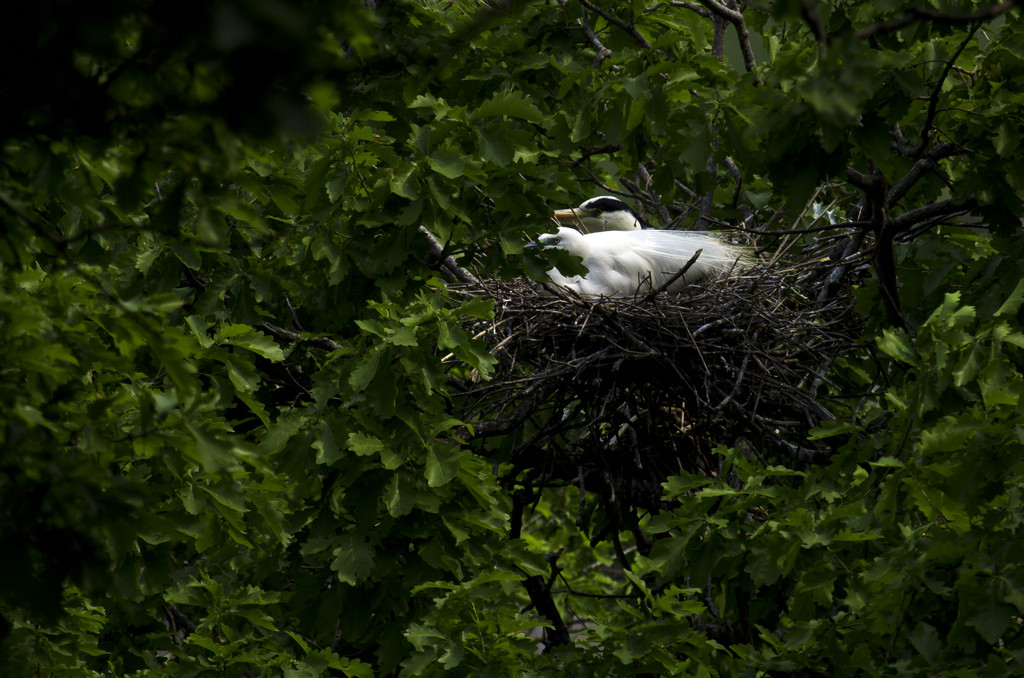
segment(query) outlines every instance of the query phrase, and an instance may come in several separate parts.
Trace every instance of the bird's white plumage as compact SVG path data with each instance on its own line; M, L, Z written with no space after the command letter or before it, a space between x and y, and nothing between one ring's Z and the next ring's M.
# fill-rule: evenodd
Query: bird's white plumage
M674 291L691 282L740 270L750 264L744 248L732 245L710 233L660 230L608 231L583 234L571 228L560 227L556 233L538 237L539 245L562 249L581 258L588 271L585 275L566 277L553 268L548 273L552 282L573 290L582 296L628 297L657 290L683 268L698 250L703 250L696 262L667 291Z
M579 207L554 211L554 218L562 225L571 226L584 233L590 233L608 231L625 231L640 230L642 226L639 220L624 202L617 198L610 196L598 196L582 203Z

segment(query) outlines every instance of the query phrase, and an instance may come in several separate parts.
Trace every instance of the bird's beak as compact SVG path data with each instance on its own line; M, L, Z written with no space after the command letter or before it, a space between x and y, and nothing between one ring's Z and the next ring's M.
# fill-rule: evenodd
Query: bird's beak
M561 223L573 224L578 222L585 215L581 210L570 208L568 209L555 210L553 215L556 220Z

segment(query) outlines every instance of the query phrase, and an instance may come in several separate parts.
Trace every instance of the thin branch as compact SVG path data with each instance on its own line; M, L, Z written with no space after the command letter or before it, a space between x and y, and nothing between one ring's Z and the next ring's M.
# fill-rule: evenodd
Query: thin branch
M455 279L463 283L478 282L477 278L472 274L460 266L452 256L447 254L444 247L431 232L421 225L418 230L427 238L428 250L434 262L440 262L444 269L450 273Z
M862 173L852 168L846 168L846 180L855 187L865 192L870 192L876 190L884 182L879 176Z
M976 205L975 195L971 195L962 200L951 199L930 204L910 210L891 220L894 232L904 231L919 223L938 217L946 217L968 211Z
M870 227L875 233L876 241L874 262L879 282L879 290L882 300L887 321L893 326L907 328L902 312L898 292L899 288L893 248L893 238L898 231L889 216L889 189L884 177L879 174L864 174L852 168L846 168L846 178L851 184L864 192L870 219Z
M585 7L581 9L581 18L580 23L587 37L597 50L597 53L592 64L592 69L596 70L604 60L612 55L612 51L603 45L597 37L590 24Z
M503 435L519 428L535 411L539 405L548 395L548 389L531 387L524 391L519 393L520 400L509 416L487 421L476 421L469 424L473 432L473 437L479 438L499 435ZM468 438L468 430L466 434Z
M832 301L837 295L841 285L851 268L851 255L859 254L866 238L867 230L861 227L854 234L852 238L839 256L835 257L839 265L835 266L822 284L817 300L823 303Z
M605 10L596 6L588 0L580 0L581 5L596 13L610 23L616 26L630 35L645 49L653 49L652 45L638 32L634 25L628 24L624 22ZM662 50L654 50L656 53L663 54Z
M833 231L845 228L859 229L863 229L871 226L872 222L868 221L847 221L849 222L829 223L819 226L813 226L802 228L787 229L755 228L750 228L739 226L731 226L731 229L744 233L755 235L801 235L829 231Z
M667 4L673 7L685 8L697 14L702 17L709 19L711 18L711 13L693 3L680 0L671 0L666 3L660 3L646 10L648 12L654 11L659 8L664 4Z
M817 10L816 3L812 3L811 0L803 0L801 4L801 16L814 35L819 45L820 54L823 59L826 55L830 40L820 16Z
M541 575L532 575L523 580L523 584L537 613L548 620L553 628L545 628L545 643L546 647L571 644L571 637L567 627L558 610L552 596L550 585L546 585Z
M966 47L972 40L976 32L981 26L980 22L974 24L947 63L939 79L929 97L929 104L925 121L921 131L921 140L919 146L909 155L916 157L922 153L931 139L934 121L937 111L938 104L944 82L955 63Z
M704 250L700 247L682 268L667 281L655 290L651 292L645 297L644 302L651 302L656 296L664 291L673 283L682 277L696 262Z
M300 334L286 330L268 322L261 323L261 328L269 334L280 340L298 343L304 343L325 350L344 350L343 346L328 337L304 337Z
M926 154L890 189L888 199L890 205L897 203L922 178L928 173L940 171L935 161L961 153L953 144L942 142L930 152Z
M576 167L583 163L586 160L595 155L609 154L613 154L621 150L622 146L619 144L607 145L584 150L581 149L581 155L569 167Z
M750 42L750 35L741 12L729 8L715 0L699 0L700 3L714 14L731 23L737 32L746 70L750 73L756 69L756 60ZM763 83L760 76L756 74L755 83L759 85Z
M743 179L739 169L731 158L726 155L722 162L728 172L736 182L736 188L733 195L733 200L732 204L733 208L738 206L740 198L744 193L743 188Z
M880 34L887 33L899 30L917 21L928 20L934 23L949 25L960 25L991 20L1007 12L1016 7L1021 7L1024 0L1009 0L1002 3L967 13L944 13L937 10L925 7L913 7L902 16L892 20L877 23L858 30L856 34L858 38L865 39Z

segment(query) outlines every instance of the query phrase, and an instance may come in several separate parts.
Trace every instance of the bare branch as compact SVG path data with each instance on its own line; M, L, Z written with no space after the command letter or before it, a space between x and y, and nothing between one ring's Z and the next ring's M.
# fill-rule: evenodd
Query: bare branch
M656 296L665 290L673 283L684 275L696 262L704 250L699 248L694 254L679 271L663 284L651 292L645 297L644 302L651 302Z
M439 262L443 267L447 271L457 280L464 283L473 282L477 282L477 278L471 273L460 266L451 255L447 255L444 247L431 232L421 225L418 230L427 238L428 250L435 263Z
M846 168L846 177L848 182L857 188L866 192L874 190L880 185L883 180L879 177L875 175L864 174L852 168Z
M937 108L943 85L957 59L973 38L975 33L980 27L980 22L973 25L971 29L948 61L929 98L929 104L925 122L921 131L921 140L919 146L909 155L916 157L924 151L931 138L934 120L937 112Z
M634 25L625 23L610 13L596 6L588 0L580 0L582 6L587 8L596 13L610 23L616 26L630 35L645 49L653 49L652 45L637 31ZM662 54L661 50L653 50L658 53Z
M523 580L523 584L537 613L549 621L553 627L545 629L545 648L561 645L567 645L571 643L571 638L567 627L551 594L551 582L546 583L541 575L532 575ZM556 572L557 564L551 563L552 571Z
M328 337L303 337L301 334L289 331L264 321L261 326L262 329L276 338L285 341L308 344L312 346L326 350L343 350L344 347Z
M693 3L679 0L670 0L667 4L673 7L678 7L687 9L705 18L711 19L711 13ZM662 6L662 4L653 6L647 10L648 12L653 11Z
M826 48L829 41L824 26L815 6L808 0L803 0L801 7L801 13L802 17L814 34L822 49Z
M739 232L757 235L770 235L774 236L787 235L799 235L829 231L833 231L844 228L849 229L863 229L871 226L871 222L867 221L850 221L836 224L829 223L819 226L814 226L803 228L786 229L756 228L749 228L741 226L731 226L732 229Z
M905 328L907 325L902 313L898 292L899 288L893 248L893 237L897 232L889 216L889 189L885 178L879 174L864 174L852 168L847 168L846 175L848 182L864 192L870 220L870 227L875 233L876 241L874 263L879 283L879 289L887 321L893 326Z
M867 229L861 228L854 232L853 236L840 253L834 259L839 263L832 270L822 284L818 297L819 302L828 302L835 298L852 266L851 257L860 252L866 238Z
M618 144L613 145L608 145L587 149L581 149L581 155L569 166L573 167L577 167L589 158L595 155L608 154L613 154L621 150L622 146Z
M975 206L976 202L975 196L971 195L962 200L951 199L930 204L910 210L891 220L892 228L897 232L906 230L921 222L939 217L944 217L968 211Z
M949 25L960 25L991 20L1007 12L1016 7L1022 6L1022 0L1009 0L1002 3L967 13L946 13L927 7L915 7L909 10L902 16L892 20L877 23L858 30L856 34L858 38L865 39L880 34L896 31L917 21L928 20L934 23Z
M897 203L920 179L930 172L940 172L936 160L961 153L953 144L943 142L922 158L890 189L888 199L890 205Z
M605 59L612 55L612 51L603 45L597 37L590 25L589 19L585 7L581 11L581 25L590 42L594 45L597 50L597 54L591 67L596 70Z
M724 19L733 25L737 32L744 59L744 64L747 71L752 73L756 68L756 60L750 44L750 35L741 12L728 7L715 0L699 0L700 3L714 14ZM755 84L762 84L761 76L755 76Z
M743 180L739 169L731 158L727 156L723 160L723 164L728 172L736 182L736 188L734 192L732 206L735 208L739 203L740 197L744 194L743 187Z
M468 431L462 432L468 437L481 438L505 434L518 428L534 413L539 405L548 394L547 389L540 387L530 387L521 392L521 399L511 413L507 416L491 420L470 422L473 433L470 437Z

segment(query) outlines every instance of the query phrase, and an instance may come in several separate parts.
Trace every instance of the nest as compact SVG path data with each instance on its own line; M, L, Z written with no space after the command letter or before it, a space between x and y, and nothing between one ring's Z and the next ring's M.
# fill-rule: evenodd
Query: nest
M711 452L718 445L739 447L766 462L796 465L827 459L830 450L807 448L807 432L832 416L821 400L827 372L836 356L852 347L861 330L846 299L818 302L802 294L796 283L799 270L737 276L691 285L680 293L625 300L588 300L565 290L523 281L490 281L451 285L455 298L487 297L494 301L495 318L467 328L487 341L499 363L491 381L463 385L460 418L473 423L471 443L482 453L512 464L508 480L518 486L536 488L570 483L601 494L616 503L655 510L660 504L664 479L683 471L719 476L721 457Z

